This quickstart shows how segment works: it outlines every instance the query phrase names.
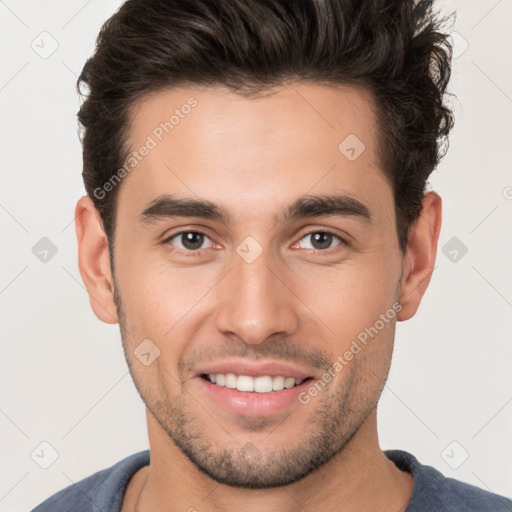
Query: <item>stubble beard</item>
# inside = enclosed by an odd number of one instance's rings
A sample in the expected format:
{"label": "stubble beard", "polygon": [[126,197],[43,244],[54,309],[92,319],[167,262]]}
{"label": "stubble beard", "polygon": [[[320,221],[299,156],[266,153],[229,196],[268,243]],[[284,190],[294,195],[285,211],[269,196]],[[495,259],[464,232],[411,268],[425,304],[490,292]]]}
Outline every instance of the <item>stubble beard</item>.
{"label": "stubble beard", "polygon": [[[369,373],[375,374],[370,365],[371,361],[363,356],[354,366],[348,378],[343,381],[335,378],[328,387],[307,404],[297,403],[297,407],[311,407],[308,425],[298,425],[296,439],[286,447],[290,440],[290,435],[282,437],[283,449],[266,450],[263,445],[266,436],[279,436],[284,424],[289,429],[294,420],[293,411],[280,424],[271,419],[240,416],[237,431],[243,426],[252,433],[261,431],[262,443],[237,440],[233,433],[229,433],[229,427],[207,414],[198,404],[183,385],[179,394],[170,397],[163,378],[158,382],[159,389],[149,389],[141,377],[142,372],[134,369],[134,358],[127,348],[131,346],[125,316],[116,286],[114,296],[116,302],[125,357],[135,386],[145,405],[171,440],[197,469],[215,481],[229,486],[253,489],[263,489],[288,485],[298,481],[312,473],[337,456],[343,456],[343,452],[375,408],[387,378],[389,363],[380,379],[368,385]],[[211,431],[220,431],[224,441],[213,441]],[[203,414],[202,418],[194,411],[194,407]]]}

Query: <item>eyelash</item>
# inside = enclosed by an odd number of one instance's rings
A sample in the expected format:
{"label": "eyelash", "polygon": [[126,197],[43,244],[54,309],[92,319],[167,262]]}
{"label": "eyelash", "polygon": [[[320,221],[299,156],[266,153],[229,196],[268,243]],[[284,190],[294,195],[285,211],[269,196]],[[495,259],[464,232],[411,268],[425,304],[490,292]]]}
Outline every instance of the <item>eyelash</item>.
{"label": "eyelash", "polygon": [[[345,247],[349,245],[347,241],[335,233],[327,230],[314,230],[303,234],[300,238],[299,242],[304,238],[311,235],[320,233],[323,234],[331,235],[339,240],[339,244],[329,249],[322,250],[314,249],[308,249],[315,254],[329,255],[333,252],[335,252],[345,246]],[[181,235],[189,233],[200,234],[207,238],[211,238],[205,233],[198,230],[185,230],[173,234],[161,242],[165,245],[171,242],[171,240]],[[191,250],[183,250],[179,249],[172,252],[184,255],[188,257],[199,255],[205,249]]]}

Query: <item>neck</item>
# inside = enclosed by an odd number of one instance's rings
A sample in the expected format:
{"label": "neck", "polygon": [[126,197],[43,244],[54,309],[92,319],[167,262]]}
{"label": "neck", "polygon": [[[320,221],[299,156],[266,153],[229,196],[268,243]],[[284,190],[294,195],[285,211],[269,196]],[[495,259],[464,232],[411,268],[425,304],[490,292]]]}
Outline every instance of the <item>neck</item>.
{"label": "neck", "polygon": [[199,471],[183,454],[162,430],[154,418],[148,412],[148,427],[151,451],[151,465],[138,475],[138,486],[141,492],[130,490],[138,496],[137,505],[132,508],[126,507],[127,511],[141,512],[169,509],[169,503],[174,510],[199,510],[203,512],[228,512],[242,510],[252,512],[268,509],[283,512],[297,511],[297,505],[312,512],[342,510],[346,512],[376,509],[395,512],[405,511],[411,496],[413,484],[412,475],[399,470],[385,455],[379,447],[377,433],[375,410],[368,418],[344,449],[320,468],[299,481],[285,486],[266,489],[251,489],[232,487],[218,483]]}

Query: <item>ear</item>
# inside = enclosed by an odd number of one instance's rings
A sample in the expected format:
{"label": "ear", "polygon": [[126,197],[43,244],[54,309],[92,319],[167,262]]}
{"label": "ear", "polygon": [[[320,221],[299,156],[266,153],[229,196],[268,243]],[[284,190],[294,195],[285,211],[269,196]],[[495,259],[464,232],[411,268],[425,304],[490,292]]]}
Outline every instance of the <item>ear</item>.
{"label": "ear", "polygon": [[75,211],[75,222],[78,245],[79,265],[79,270],[89,295],[90,303],[94,313],[101,321],[111,324],[118,323],[117,309],[114,300],[114,287],[109,257],[109,250],[106,236],[104,232],[100,216],[92,201],[89,197],[83,196],[77,203]]}
{"label": "ear", "polygon": [[406,254],[404,260],[404,267],[399,301],[403,308],[397,316],[398,321],[409,320],[416,312],[429,283],[434,268],[442,219],[442,199],[436,192],[428,192],[423,196],[421,213],[410,229]]}

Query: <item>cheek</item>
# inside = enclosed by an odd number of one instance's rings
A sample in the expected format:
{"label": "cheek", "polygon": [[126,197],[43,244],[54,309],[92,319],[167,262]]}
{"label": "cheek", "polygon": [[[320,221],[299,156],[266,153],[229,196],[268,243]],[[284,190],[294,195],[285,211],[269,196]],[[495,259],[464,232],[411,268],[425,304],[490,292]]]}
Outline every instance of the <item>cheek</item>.
{"label": "cheek", "polygon": [[123,311],[130,324],[131,331],[140,337],[152,339],[158,344],[172,343],[177,349],[180,341],[185,339],[183,332],[203,298],[214,286],[217,279],[213,272],[204,268],[171,267],[169,263],[161,260],[152,262],[150,258],[145,258],[143,262],[132,256],[124,264],[123,277],[120,281],[122,296]]}
{"label": "cheek", "polygon": [[[160,398],[170,393],[179,396],[181,378],[178,370],[180,361],[187,348],[194,333],[190,326],[190,321],[194,316],[195,307],[206,292],[207,281],[201,280],[197,282],[193,280],[190,271],[188,275],[168,269],[172,274],[172,278],[161,270],[151,270],[151,266],[132,271],[133,278],[124,280],[121,284],[122,294],[122,306],[125,324],[123,328],[123,343],[127,357],[131,360],[132,375],[137,384],[138,389],[146,396],[150,403],[154,403]],[[148,339],[159,349],[158,357],[148,366],[140,365],[136,355],[142,342]]]}
{"label": "cheek", "polygon": [[298,294],[304,301],[334,333],[334,337],[337,343],[344,342],[350,343],[364,329],[374,325],[377,320],[391,308],[395,300],[395,290],[399,274],[393,270],[395,265],[382,258],[368,255],[355,260],[347,261],[335,267],[311,266],[300,271],[300,279],[296,280],[296,289]]}

